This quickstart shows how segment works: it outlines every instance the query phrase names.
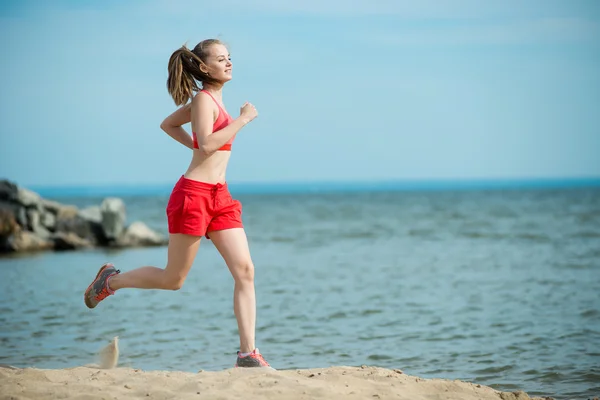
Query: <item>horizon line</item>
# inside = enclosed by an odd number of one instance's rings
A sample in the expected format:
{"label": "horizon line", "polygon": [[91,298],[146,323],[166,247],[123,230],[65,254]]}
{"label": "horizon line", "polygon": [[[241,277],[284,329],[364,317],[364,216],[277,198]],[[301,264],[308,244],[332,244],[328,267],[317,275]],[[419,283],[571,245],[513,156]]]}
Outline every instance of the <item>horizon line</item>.
{"label": "horizon line", "polygon": [[[228,181],[231,192],[256,194],[279,193],[299,193],[361,191],[399,191],[422,190],[456,190],[527,189],[577,188],[592,187],[600,187],[600,176],[595,177],[567,177],[521,178],[463,178],[363,180],[277,181]],[[126,183],[89,185],[79,184],[53,185],[34,185],[26,186],[10,181],[44,196],[80,196],[157,195],[163,193],[168,194],[174,185],[174,182],[164,183],[130,184]]]}

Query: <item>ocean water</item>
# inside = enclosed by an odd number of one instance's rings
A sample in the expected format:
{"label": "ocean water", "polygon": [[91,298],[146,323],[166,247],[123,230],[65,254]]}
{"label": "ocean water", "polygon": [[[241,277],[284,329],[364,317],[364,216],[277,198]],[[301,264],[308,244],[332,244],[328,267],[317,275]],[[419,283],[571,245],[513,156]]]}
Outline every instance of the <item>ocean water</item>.
{"label": "ocean water", "polygon": [[[525,390],[532,395],[546,395],[561,399],[583,399],[600,395],[600,188],[524,189],[515,190],[355,191],[344,193],[239,194],[244,206],[244,220],[256,269],[257,307],[257,345],[273,367],[281,369],[363,364],[402,369],[405,373],[428,378],[462,379],[506,390]],[[94,362],[95,353],[116,335],[120,336],[121,365],[135,368],[191,371],[224,369],[233,365],[238,344],[237,329],[232,307],[233,280],[212,243],[204,239],[193,267],[181,291],[122,290],[92,311],[84,306],[82,294],[102,262],[112,261],[123,271],[143,265],[165,266],[166,248],[129,249],[120,251],[93,250],[0,258],[0,324],[0,363],[22,367],[63,368]],[[166,234],[165,196],[126,196],[128,221],[139,220]],[[62,202],[83,206],[100,203],[101,197],[59,198]]]}

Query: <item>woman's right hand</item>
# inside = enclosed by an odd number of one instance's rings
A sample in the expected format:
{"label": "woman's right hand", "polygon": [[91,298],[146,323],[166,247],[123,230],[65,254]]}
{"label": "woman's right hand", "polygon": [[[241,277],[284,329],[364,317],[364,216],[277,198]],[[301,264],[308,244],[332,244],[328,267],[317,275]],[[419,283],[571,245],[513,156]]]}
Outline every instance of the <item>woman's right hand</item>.
{"label": "woman's right hand", "polygon": [[247,102],[241,107],[240,112],[240,116],[245,119],[249,122],[256,118],[258,114],[256,108],[251,103]]}

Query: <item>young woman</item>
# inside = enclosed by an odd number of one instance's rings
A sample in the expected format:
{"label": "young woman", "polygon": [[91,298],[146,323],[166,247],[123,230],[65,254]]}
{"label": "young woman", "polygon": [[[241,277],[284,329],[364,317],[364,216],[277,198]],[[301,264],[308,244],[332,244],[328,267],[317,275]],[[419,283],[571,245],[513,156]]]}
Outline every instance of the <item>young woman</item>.
{"label": "young woman", "polygon": [[[163,121],[161,128],[176,140],[193,150],[192,160],[188,168],[175,185],[166,208],[169,233],[168,258],[166,269],[148,266],[121,273],[110,262],[103,265],[84,294],[85,304],[92,309],[100,302],[120,289],[128,288],[177,290],[181,288],[196,256],[202,236],[212,240],[228,267],[234,279],[234,311],[237,321],[240,339],[240,347],[235,367],[270,367],[255,346],[255,330],[256,308],[254,281],[254,268],[241,218],[241,203],[233,199],[228,189],[225,177],[232,144],[237,133],[258,115],[253,104],[246,103],[241,107],[240,116],[234,119],[225,110],[222,100],[222,90],[225,83],[232,79],[232,63],[226,46],[212,38],[201,42],[191,50],[184,46],[174,52],[169,60],[167,85],[169,93],[180,108]],[[192,138],[181,126],[189,122],[192,126]]]}

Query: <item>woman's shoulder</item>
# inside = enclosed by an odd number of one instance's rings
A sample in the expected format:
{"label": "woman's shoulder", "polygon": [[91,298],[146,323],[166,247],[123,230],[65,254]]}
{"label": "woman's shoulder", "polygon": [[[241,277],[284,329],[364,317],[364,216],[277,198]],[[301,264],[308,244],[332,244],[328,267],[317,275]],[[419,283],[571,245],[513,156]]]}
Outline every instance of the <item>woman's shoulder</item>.
{"label": "woman's shoulder", "polygon": [[198,91],[193,97],[191,103],[191,108],[197,113],[210,113],[213,115],[213,119],[217,117],[219,112],[219,108],[208,93],[204,91]]}
{"label": "woman's shoulder", "polygon": [[208,92],[204,90],[201,90],[197,92],[193,95],[192,102],[193,103],[201,105],[210,105],[212,109],[215,104],[212,97]]}

